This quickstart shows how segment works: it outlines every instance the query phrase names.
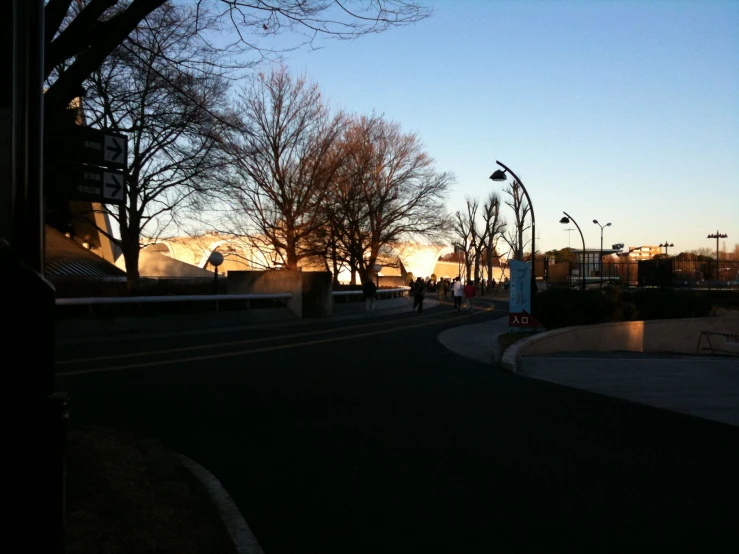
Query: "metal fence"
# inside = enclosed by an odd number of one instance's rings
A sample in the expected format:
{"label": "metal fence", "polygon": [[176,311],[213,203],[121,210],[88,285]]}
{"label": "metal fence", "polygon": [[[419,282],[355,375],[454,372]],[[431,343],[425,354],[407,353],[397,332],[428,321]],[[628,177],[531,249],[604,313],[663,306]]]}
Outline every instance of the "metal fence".
{"label": "metal fence", "polygon": [[[584,279],[587,288],[610,284],[617,284],[624,287],[707,289],[739,289],[739,261],[721,261],[711,260],[707,261],[666,259],[655,259],[642,261],[605,263],[601,274],[596,267],[586,267]],[[549,271],[549,284],[564,284],[574,287],[582,286],[583,278],[576,264],[570,264],[569,271]]]}

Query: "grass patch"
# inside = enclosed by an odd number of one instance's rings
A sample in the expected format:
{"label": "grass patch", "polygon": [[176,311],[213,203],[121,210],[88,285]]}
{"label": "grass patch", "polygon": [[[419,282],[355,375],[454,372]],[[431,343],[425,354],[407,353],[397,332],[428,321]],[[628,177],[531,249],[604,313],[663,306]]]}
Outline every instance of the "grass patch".
{"label": "grass patch", "polygon": [[194,554],[231,552],[220,530],[217,517],[208,503],[199,497],[191,485],[190,476],[173,455],[162,448],[160,443],[151,439],[139,441],[129,433],[97,428],[86,428],[69,432],[67,455],[67,554],[112,554],[135,553],[163,554],[167,553]]}

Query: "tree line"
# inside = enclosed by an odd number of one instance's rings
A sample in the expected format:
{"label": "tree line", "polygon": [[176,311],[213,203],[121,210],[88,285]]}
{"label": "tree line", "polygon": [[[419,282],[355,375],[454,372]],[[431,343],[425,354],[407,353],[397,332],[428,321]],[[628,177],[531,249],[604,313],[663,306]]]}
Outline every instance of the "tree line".
{"label": "tree line", "polygon": [[[515,179],[502,190],[503,198],[498,191],[491,191],[481,204],[478,198],[465,197],[465,209],[455,213],[453,219],[453,244],[463,266],[465,279],[474,281],[477,286],[483,280],[491,282],[493,278],[493,267],[499,265],[502,258],[524,261],[528,258],[524,250],[530,241],[527,231],[531,228],[530,215],[531,211],[520,183]],[[507,206],[512,216],[512,222],[508,223],[502,212],[503,206]]]}
{"label": "tree line", "polygon": [[[364,280],[377,259],[386,259],[393,244],[404,240],[424,243],[450,241],[463,253],[466,275],[479,281],[486,272],[489,278],[505,244],[512,258],[523,259],[530,211],[519,184],[514,181],[502,194],[492,193],[482,202],[467,198],[465,210],[448,215],[444,204],[455,175],[437,170],[419,137],[379,114],[353,114],[333,110],[322,97],[319,86],[303,76],[292,75],[284,65],[273,65],[272,71],[258,72],[259,63],[280,55],[263,42],[285,31],[310,44],[320,36],[349,39],[420,21],[432,13],[417,2],[404,0],[338,3],[319,0],[275,0],[256,3],[211,0],[185,5],[159,0],[49,0],[46,5],[47,25],[46,109],[49,128],[66,118],[68,103],[80,97],[87,125],[123,133],[129,138],[126,200],[122,206],[102,206],[101,210],[118,225],[120,234],[108,236],[123,252],[130,289],[137,287],[139,254],[144,241],[180,233],[184,228],[216,231],[240,238],[249,248],[273,253],[266,266],[296,269],[309,260],[320,260],[336,277],[343,268]],[[46,218],[60,228],[70,222],[67,203],[50,198]],[[216,46],[212,36],[227,33],[235,40]],[[500,211],[506,204],[514,213],[509,227]]]}
{"label": "tree line", "polygon": [[[50,126],[58,125],[69,102],[80,96],[86,124],[126,134],[129,139],[126,202],[121,206],[102,206],[102,211],[117,223],[121,236],[108,236],[123,252],[130,288],[136,288],[141,239],[167,235],[195,220],[212,229],[241,237],[254,247],[273,251],[276,265],[296,270],[307,257],[323,257],[329,269],[349,268],[363,277],[389,244],[402,239],[432,241],[440,239],[450,224],[443,204],[454,175],[437,171],[418,137],[378,114],[356,115],[333,111],[323,98],[317,85],[279,65],[267,73],[253,71],[257,63],[276,53],[256,42],[285,31],[315,39],[320,35],[344,40],[419,21],[431,12],[415,2],[402,0],[338,3],[315,0],[248,3],[213,0],[186,6],[160,0],[100,1],[51,0],[46,4],[48,60],[46,104]],[[65,201],[49,202],[48,219],[61,227],[70,221]],[[212,36],[223,31],[228,23],[237,38],[231,45],[215,47]],[[250,63],[236,58],[245,52],[255,55]]]}

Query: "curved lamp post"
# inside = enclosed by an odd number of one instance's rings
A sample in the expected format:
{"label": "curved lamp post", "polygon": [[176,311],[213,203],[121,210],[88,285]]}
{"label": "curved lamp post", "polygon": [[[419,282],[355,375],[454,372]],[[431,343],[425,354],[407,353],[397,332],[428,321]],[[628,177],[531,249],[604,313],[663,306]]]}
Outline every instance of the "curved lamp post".
{"label": "curved lamp post", "polygon": [[665,248],[665,255],[668,255],[668,248],[670,247],[674,247],[674,244],[667,242],[669,241],[664,241],[664,243],[660,243],[658,247]]}
{"label": "curved lamp post", "polygon": [[584,267],[585,255],[585,244],[584,237],[580,228],[576,221],[570,215],[563,211],[565,216],[559,222],[563,224],[569,224],[571,220],[571,222],[575,224],[581,236],[583,248],[582,260],[580,269],[582,284],[582,290],[586,290],[585,275]]}
{"label": "curved lamp post", "polygon": [[593,223],[598,225],[601,230],[600,253],[599,267],[600,281],[601,288],[603,284],[603,273],[602,269],[603,261],[602,262],[603,254],[603,232],[604,228],[612,225],[610,222],[604,225],[600,224],[597,219],[593,219]]}
{"label": "curved lamp post", "polygon": [[496,170],[490,177],[490,179],[497,182],[506,181],[506,172],[508,172],[512,175],[516,182],[520,184],[528,202],[531,211],[532,227],[532,260],[531,283],[531,289],[533,294],[537,291],[536,280],[536,259],[535,257],[536,253],[535,242],[536,238],[535,225],[535,217],[533,205],[529,195],[521,179],[509,168],[499,161],[495,162],[504,169],[502,170]]}

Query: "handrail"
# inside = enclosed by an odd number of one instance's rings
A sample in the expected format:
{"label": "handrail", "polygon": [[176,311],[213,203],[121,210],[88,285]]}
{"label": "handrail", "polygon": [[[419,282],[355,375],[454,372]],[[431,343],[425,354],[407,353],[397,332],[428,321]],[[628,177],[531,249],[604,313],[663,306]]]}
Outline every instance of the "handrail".
{"label": "handrail", "polygon": [[[401,288],[387,289],[377,289],[375,294],[393,293],[402,292],[406,292],[410,287],[399,287]],[[360,295],[365,294],[360,290],[355,290],[351,291],[333,291],[332,294],[334,296],[341,296]]]}
{"label": "handrail", "polygon": [[[102,305],[107,304],[135,304],[210,301],[250,300],[273,299],[292,299],[292,293],[272,293],[270,294],[238,294],[159,296],[115,297],[60,298],[56,298],[56,306]],[[410,287],[402,287],[391,289],[378,289],[377,294],[384,294],[406,292]],[[364,291],[359,290],[355,291],[333,291],[332,296],[339,296],[362,295]]]}
{"label": "handrail", "polygon": [[100,297],[78,298],[56,298],[56,306],[88,305],[107,304],[133,304],[156,303],[178,302],[189,301],[209,301],[248,300],[273,299],[288,299],[292,297],[292,293],[276,293],[272,294],[234,294],[210,295],[156,296],[124,297]]}

